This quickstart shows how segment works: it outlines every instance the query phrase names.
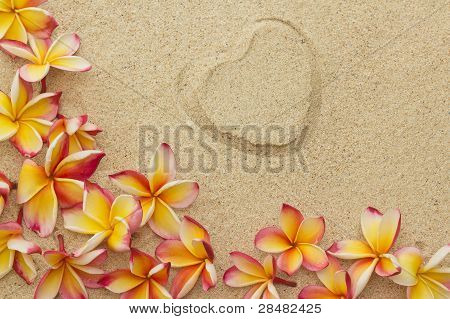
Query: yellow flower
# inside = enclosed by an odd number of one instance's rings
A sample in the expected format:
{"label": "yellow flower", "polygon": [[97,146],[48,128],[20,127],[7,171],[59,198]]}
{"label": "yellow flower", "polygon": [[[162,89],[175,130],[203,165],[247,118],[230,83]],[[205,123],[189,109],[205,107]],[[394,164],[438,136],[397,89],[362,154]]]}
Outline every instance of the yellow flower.
{"label": "yellow flower", "polygon": [[28,82],[35,82],[43,80],[47,75],[51,67],[67,71],[82,72],[88,71],[92,68],[89,62],[82,58],[74,55],[80,46],[80,38],[75,34],[68,34],[63,35],[53,42],[51,39],[38,39],[29,34],[29,46],[18,41],[8,40],[0,40],[0,47],[5,51],[14,57],[20,57],[32,62],[21,67],[19,70],[21,78]]}
{"label": "yellow flower", "polygon": [[389,278],[399,285],[407,286],[407,297],[410,299],[450,299],[450,267],[439,267],[439,265],[446,257],[450,251],[450,244],[447,244],[436,252],[430,259],[427,264],[423,265],[423,258],[420,251],[414,247],[405,247],[399,250],[394,253],[402,269],[401,273]]}
{"label": "yellow flower", "polygon": [[49,38],[58,24],[51,14],[45,10],[36,7],[48,0],[0,0],[0,39],[5,39],[19,41],[23,43],[27,43],[27,32],[39,38]]}

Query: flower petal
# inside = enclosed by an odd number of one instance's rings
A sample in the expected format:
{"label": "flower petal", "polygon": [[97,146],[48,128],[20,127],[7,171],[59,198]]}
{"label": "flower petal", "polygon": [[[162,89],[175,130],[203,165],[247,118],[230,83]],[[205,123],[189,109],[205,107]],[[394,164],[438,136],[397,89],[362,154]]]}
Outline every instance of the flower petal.
{"label": "flower petal", "polygon": [[19,125],[19,129],[13,137],[11,137],[10,141],[23,156],[32,158],[38,154],[41,150],[43,146],[43,142],[42,138],[37,130],[30,125],[22,121]]}
{"label": "flower petal", "polygon": [[28,7],[36,7],[43,3],[44,3],[48,0],[12,0],[14,4],[14,8],[18,9],[22,9]]}
{"label": "flower petal", "polygon": [[91,251],[97,247],[99,245],[107,238],[112,234],[112,230],[107,230],[100,232],[91,237],[85,244],[76,251],[75,251],[73,256],[78,257]]}
{"label": "flower petal", "polygon": [[59,25],[56,21],[51,15],[50,13],[45,10],[39,8],[33,7],[27,7],[29,8],[20,9],[16,11],[20,18],[26,30],[30,33],[40,38],[50,38],[54,29]]}
{"label": "flower petal", "polygon": [[224,274],[223,276],[223,280],[225,284],[231,287],[244,287],[255,284],[265,282],[267,279],[251,275],[238,269],[236,266],[233,266],[227,270]]}
{"label": "flower petal", "polygon": [[61,161],[57,167],[55,171],[55,177],[81,180],[83,181],[91,177],[96,170],[101,160],[105,155],[105,153],[101,151],[95,150],[89,150],[72,154],[68,156]]}
{"label": "flower petal", "polygon": [[162,261],[167,263],[171,263],[171,267],[185,267],[195,265],[203,262],[189,252],[190,251],[185,247],[181,241],[177,240],[165,240],[157,246],[155,253],[158,258]]}
{"label": "flower petal", "polygon": [[153,257],[141,251],[134,248],[131,248],[130,261],[130,269],[133,274],[140,277],[146,278],[151,269],[157,265],[158,263]]}
{"label": "flower petal", "polygon": [[64,228],[77,233],[94,235],[95,234],[102,232],[106,230],[102,225],[100,225],[86,214],[84,212],[81,205],[76,205],[76,206],[62,210],[62,214],[64,221]]}
{"label": "flower petal", "polygon": [[265,291],[267,287],[269,282],[267,281],[264,282],[260,284],[257,284],[250,289],[244,296],[243,298],[246,299],[260,299]]}
{"label": "flower petal", "polygon": [[171,299],[172,297],[170,293],[160,284],[156,281],[151,279],[149,282],[150,282],[149,293],[149,297],[152,299]]}
{"label": "flower petal", "polygon": [[443,285],[449,290],[450,290],[450,268],[449,268],[443,267],[445,268],[435,268],[431,269],[426,272],[426,276],[431,279],[438,282]]}
{"label": "flower petal", "polygon": [[322,240],[325,230],[325,219],[321,216],[319,217],[311,217],[305,218],[302,222],[298,231],[296,242],[299,243],[304,243],[315,244]]}
{"label": "flower petal", "polygon": [[86,287],[89,288],[103,288],[103,286],[99,284],[99,281],[103,278],[104,274],[104,272],[100,269],[92,267],[75,265],[72,265],[78,276]]}
{"label": "flower petal", "polygon": [[25,28],[21,20],[17,18],[17,15],[13,22],[4,36],[5,39],[7,39],[19,41],[22,43],[26,43],[27,41],[27,33]]}
{"label": "flower petal", "polygon": [[399,274],[401,272],[401,268],[398,264],[398,262],[394,256],[388,254],[384,254],[383,257],[380,257],[379,261],[376,266],[375,271],[377,274],[383,277],[387,277]]}
{"label": "flower petal", "polygon": [[279,295],[275,287],[272,282],[273,281],[269,281],[267,285],[267,287],[264,291],[263,295],[263,299],[280,299]]}
{"label": "flower petal", "polygon": [[0,141],[4,141],[14,136],[17,132],[19,128],[19,124],[16,122],[11,121],[11,119],[4,115],[0,114]]}
{"label": "flower petal", "polygon": [[[4,3],[0,2],[0,39],[2,39],[7,32],[11,26],[15,19],[15,13],[11,12],[9,12],[9,9],[4,8]],[[6,12],[2,11],[3,8]]]}
{"label": "flower petal", "polygon": [[287,204],[283,204],[281,209],[280,222],[281,228],[286,235],[292,244],[296,241],[298,231],[301,224],[304,218],[300,211],[293,207]]}
{"label": "flower petal", "polygon": [[131,231],[129,226],[127,222],[123,219],[115,224],[113,231],[109,237],[107,241],[108,247],[112,250],[116,252],[124,252],[130,250],[131,242]]}
{"label": "flower petal", "polygon": [[138,172],[127,170],[109,176],[112,182],[125,192],[132,195],[146,197],[150,197],[151,195],[149,183],[146,177]]}
{"label": "flower petal", "polygon": [[29,32],[28,37],[29,45],[32,50],[38,61],[42,61],[44,58],[52,42],[52,41],[49,37],[43,38],[39,38],[34,36],[30,33]]}
{"label": "flower petal", "polygon": [[26,64],[19,69],[20,75],[24,80],[31,83],[40,81],[46,77],[47,76],[50,69],[50,65],[48,64]]}
{"label": "flower petal", "polygon": [[41,279],[35,291],[34,298],[37,299],[50,299],[55,298],[58,294],[62,281],[65,267],[60,267],[56,269],[51,269],[47,271]]}
{"label": "flower petal", "polygon": [[357,298],[366,286],[378,262],[378,258],[365,258],[359,260],[354,263],[349,267],[348,272],[352,281],[351,286],[352,284],[352,294],[353,298]]}
{"label": "flower petal", "polygon": [[166,184],[159,189],[155,196],[157,196],[166,203],[170,206],[174,208],[186,208],[190,206],[196,199],[198,195],[199,191],[199,187],[198,183],[191,181],[173,181]]}
{"label": "flower petal", "polygon": [[57,115],[60,103],[60,99],[62,94],[60,91],[56,93],[44,93],[39,95],[28,102],[20,111],[17,115],[21,120],[34,119],[41,119],[49,121],[52,121]]}
{"label": "flower petal", "polygon": [[275,275],[277,271],[276,266],[276,261],[275,257],[269,255],[265,257],[263,261],[263,267],[267,277],[269,278],[273,278]]}
{"label": "flower petal", "polygon": [[369,245],[364,242],[357,240],[344,240],[342,241],[334,242],[332,246],[327,250],[330,254],[338,258],[345,259],[357,259],[371,257],[375,258],[377,256],[373,252]]}
{"label": "flower petal", "polygon": [[317,275],[319,279],[325,286],[328,290],[329,290],[334,294],[338,294],[338,291],[336,290],[335,281],[336,278],[335,275],[337,272],[342,271],[342,268],[338,260],[333,256],[329,254],[327,254],[328,259],[329,263],[328,266],[321,270],[316,272]]}
{"label": "flower petal", "polygon": [[198,279],[201,274],[204,267],[204,263],[187,267],[180,270],[177,274],[173,280],[171,289],[170,293],[174,299],[180,299],[187,295],[191,291],[195,285]]}
{"label": "flower petal", "polygon": [[37,63],[38,61],[30,47],[21,42],[12,40],[0,40],[0,48],[6,52],[14,57],[19,57],[25,59],[34,63]]}
{"label": "flower petal", "polygon": [[51,125],[52,127],[52,122],[50,121],[39,119],[28,119],[26,120],[21,120],[21,122],[26,124],[34,128],[38,133],[41,137],[44,143],[46,143],[50,129]]}
{"label": "flower petal", "polygon": [[338,271],[335,273],[334,286],[335,286],[334,291],[339,295],[346,298],[347,299],[351,299],[352,297],[352,287],[351,278],[348,272],[346,271],[340,270],[342,271]]}
{"label": "flower petal", "polygon": [[278,268],[290,276],[291,276],[300,269],[301,266],[303,261],[303,257],[301,252],[300,251],[297,247],[292,247],[280,255],[277,260],[277,264]]}
{"label": "flower petal", "polygon": [[167,284],[169,277],[170,270],[171,266],[170,263],[162,263],[158,264],[150,270],[147,276],[147,278],[149,278],[163,285]]}
{"label": "flower petal", "polygon": [[81,57],[75,56],[67,56],[63,57],[57,58],[50,62],[50,65],[55,68],[66,71],[79,72],[86,72],[92,69],[92,66],[88,61]]}
{"label": "flower petal", "polygon": [[62,208],[72,207],[83,202],[83,195],[84,183],[80,181],[71,179],[54,178],[54,186],[57,197],[59,203]]}
{"label": "flower petal", "polygon": [[87,299],[88,295],[86,289],[82,280],[81,279],[70,265],[66,264],[64,274],[61,282],[60,293],[61,297],[65,299]]}
{"label": "flower petal", "polygon": [[205,267],[202,272],[202,287],[204,291],[208,291],[211,288],[215,287],[217,283],[217,273],[214,264],[212,264],[209,260],[205,260]]}
{"label": "flower petal", "polygon": [[50,62],[57,58],[71,56],[79,49],[80,45],[80,39],[78,35],[74,33],[70,34],[66,34],[61,36],[55,40],[49,49],[45,58],[45,61]]}
{"label": "flower petal", "polygon": [[63,262],[67,256],[67,254],[63,252],[59,251],[49,250],[51,251],[44,251],[43,256],[45,261],[50,267],[54,269],[59,268],[61,267]]}
{"label": "flower petal", "polygon": [[287,250],[292,247],[292,245],[289,239],[284,232],[280,229],[276,227],[268,227],[261,230],[256,234],[254,242],[255,246],[259,249],[265,252],[270,253],[280,253]]}
{"label": "flower petal", "polygon": [[147,223],[151,217],[154,212],[154,211],[156,204],[156,199],[153,197],[141,197],[140,200],[141,205],[143,213],[143,217],[141,223],[141,227]]}
{"label": "flower petal", "polygon": [[25,280],[26,283],[30,285],[33,282],[37,275],[37,273],[32,257],[26,254],[20,253],[21,252],[16,252],[15,254],[13,267],[16,273]]}
{"label": "flower petal", "polygon": [[101,187],[97,184],[87,181],[84,183],[83,210],[86,215],[104,229],[109,229],[111,225],[110,215],[112,206],[114,201],[114,196],[107,190]]}
{"label": "flower petal", "polygon": [[195,245],[194,241],[203,241],[210,244],[210,237],[206,229],[199,223],[193,219],[188,216],[184,216],[180,226],[180,238],[183,243],[188,250],[195,256],[201,259],[204,259],[208,257],[207,253],[203,247],[203,245]]}
{"label": "flower petal", "polygon": [[115,199],[111,206],[110,219],[109,221],[111,225],[115,225],[118,221],[123,220],[126,222],[129,227],[131,234],[138,229],[141,223],[142,219],[142,210],[139,201],[130,195],[121,195]]}
{"label": "flower petal", "polygon": [[22,108],[32,99],[33,91],[32,84],[27,82],[19,76],[19,71],[17,71],[14,77],[10,93],[12,106],[14,117],[21,113]]}
{"label": "flower petal", "polygon": [[449,254],[450,250],[450,244],[447,244],[447,245],[439,249],[430,259],[427,264],[423,267],[422,271],[425,272],[439,265],[446,257]]}
{"label": "flower petal", "polygon": [[7,273],[9,273],[13,266],[15,252],[12,250],[7,249],[3,249],[3,251],[0,251],[0,278],[4,277]]}
{"label": "flower petal", "polygon": [[22,233],[22,228],[18,223],[14,222],[9,222],[5,223],[0,223],[0,241],[6,241],[11,235],[20,234]]}
{"label": "flower petal", "polygon": [[48,176],[54,175],[55,170],[58,165],[68,154],[68,137],[66,133],[61,133],[51,142],[47,151],[45,159],[45,171]]}
{"label": "flower petal", "polygon": [[8,241],[7,245],[8,249],[17,251],[26,254],[41,253],[41,249],[38,245],[33,242],[25,240],[22,236],[23,235],[13,235]]}
{"label": "flower petal", "polygon": [[248,274],[258,277],[267,279],[267,275],[263,267],[257,260],[246,254],[236,251],[230,253],[231,258],[234,265],[240,270]]}
{"label": "flower petal", "polygon": [[100,280],[100,284],[107,289],[115,293],[123,293],[132,289],[133,289],[142,283],[147,280],[136,276],[126,269],[117,270],[107,274]]}
{"label": "flower petal", "polygon": [[150,284],[149,280],[145,280],[145,281],[134,288],[125,292],[121,294],[121,299],[150,299],[150,293],[149,288],[150,290]]}
{"label": "flower petal", "polygon": [[23,209],[25,223],[27,227],[36,232],[41,237],[48,237],[53,231],[56,223],[58,207],[58,203],[55,191],[54,190],[53,183],[50,183],[46,186],[29,201],[24,204]]}
{"label": "flower petal", "polygon": [[98,266],[102,264],[103,264],[107,257],[107,250],[105,249],[100,249],[92,251],[91,251],[84,254],[78,257],[69,257],[68,260],[72,265],[89,266]]}
{"label": "flower petal", "polygon": [[340,296],[336,295],[325,287],[311,285],[304,287],[300,292],[297,299],[340,299]]}
{"label": "flower petal", "polygon": [[381,254],[388,252],[391,247],[394,243],[398,235],[400,229],[401,219],[401,215],[399,209],[391,209],[385,214],[384,214],[380,223],[378,235],[378,243],[377,252]]}
{"label": "flower petal", "polygon": [[298,246],[303,256],[302,266],[311,271],[316,271],[321,270],[328,266],[329,262],[326,254],[324,250],[316,245],[303,243]]}
{"label": "flower petal", "polygon": [[433,293],[429,286],[426,284],[424,280],[420,279],[419,279],[416,285],[408,287],[407,288],[407,298],[410,299],[434,299]]}
{"label": "flower petal", "polygon": [[10,97],[5,94],[4,92],[0,91],[0,114],[5,116],[9,118],[10,120],[14,118],[15,117],[15,113],[13,109]]}
{"label": "flower petal", "polygon": [[152,230],[159,236],[165,239],[175,239],[179,238],[180,221],[178,217],[172,209],[166,204],[162,200],[157,199],[155,203],[155,208],[153,213],[149,221],[149,224]]}
{"label": "flower petal", "polygon": [[150,189],[154,195],[162,186],[171,181],[175,178],[176,170],[175,158],[172,150],[168,144],[162,143],[157,149],[153,159],[152,166],[152,171],[149,176]]}
{"label": "flower petal", "polygon": [[376,209],[372,207],[368,207],[361,215],[361,224],[362,230],[364,237],[372,249],[372,250],[377,251],[378,240],[379,230],[380,225],[383,215]]}

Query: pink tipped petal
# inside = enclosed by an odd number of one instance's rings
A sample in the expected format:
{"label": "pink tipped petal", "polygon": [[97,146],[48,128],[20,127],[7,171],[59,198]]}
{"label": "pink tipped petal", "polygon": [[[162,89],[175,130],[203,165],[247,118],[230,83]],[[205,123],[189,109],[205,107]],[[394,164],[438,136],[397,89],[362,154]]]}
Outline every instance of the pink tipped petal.
{"label": "pink tipped petal", "polygon": [[235,266],[233,266],[230,268],[224,273],[223,280],[225,284],[231,287],[244,287],[252,285],[259,283],[265,282],[267,279],[251,275],[240,270]]}
{"label": "pink tipped petal", "polygon": [[378,258],[366,258],[358,260],[349,267],[348,272],[352,281],[351,283],[352,287],[352,295],[354,298],[358,297],[363,290],[366,286],[378,262]]}
{"label": "pink tipped petal", "polygon": [[190,181],[174,181],[166,184],[161,188],[155,196],[157,196],[166,203],[170,206],[174,208],[186,208],[190,206],[196,199],[199,193],[199,187],[198,183]]}
{"label": "pink tipped petal", "polygon": [[250,289],[244,296],[243,298],[246,299],[260,299],[265,291],[268,285],[268,281],[266,281],[260,284],[257,284]]}
{"label": "pink tipped petal", "polygon": [[117,223],[115,225],[112,233],[108,238],[107,243],[109,248],[115,252],[124,252],[130,250],[131,242],[131,231],[129,226],[126,221],[122,219]]}
{"label": "pink tipped petal", "polygon": [[255,259],[248,255],[240,252],[235,251],[235,252],[230,253],[231,258],[234,265],[240,270],[248,274],[258,277],[263,278],[267,278],[267,275],[265,271],[263,266]]}
{"label": "pink tipped petal", "polygon": [[61,36],[55,40],[49,49],[46,58],[45,56],[46,61],[51,62],[55,59],[62,57],[71,56],[79,49],[80,45],[80,39],[78,35],[73,33],[74,34],[66,34]]}
{"label": "pink tipped petal", "polygon": [[27,227],[36,232],[41,237],[48,237],[53,231],[56,223],[58,207],[58,203],[55,191],[54,190],[53,183],[50,183],[45,187],[29,201],[24,204],[23,208],[24,220]]}
{"label": "pink tipped petal", "polygon": [[17,193],[17,200],[18,204],[23,204],[27,202],[31,199],[37,194],[45,187],[49,184],[49,180],[45,172],[44,168],[39,166],[31,160],[26,160],[24,161],[19,177]]}
{"label": "pink tipped petal", "polygon": [[37,63],[38,61],[30,47],[18,41],[10,40],[0,40],[0,48],[6,52],[14,57],[19,57],[25,59],[34,63]]}
{"label": "pink tipped petal", "polygon": [[91,177],[96,170],[101,160],[105,156],[105,152],[94,150],[90,150],[88,151],[84,151],[72,154],[62,160],[57,167],[55,171],[55,177],[62,178],[75,179],[83,181]]}
{"label": "pink tipped petal", "polygon": [[417,273],[423,262],[423,258],[420,252],[421,251],[414,247],[405,247],[395,252],[394,255],[397,259],[402,269],[400,273],[389,278],[399,285],[408,286],[412,286],[417,284]]}
{"label": "pink tipped petal", "polygon": [[154,195],[162,186],[171,181],[175,178],[176,168],[174,153],[168,144],[162,143],[157,149],[153,159],[152,166],[152,171],[149,176],[150,188]]}
{"label": "pink tipped petal", "polygon": [[15,253],[15,254],[13,267],[15,271],[19,276],[23,278],[28,285],[32,284],[37,275],[37,274],[33,260],[31,256],[18,252]]}
{"label": "pink tipped petal", "polygon": [[83,202],[83,195],[84,183],[80,181],[71,179],[54,178],[54,186],[57,197],[59,203],[62,208],[72,207]]}
{"label": "pink tipped petal", "polygon": [[368,207],[361,215],[361,225],[363,234],[366,240],[372,249],[372,250],[377,251],[378,241],[378,237],[380,224],[383,216],[376,208]]}
{"label": "pink tipped petal", "polygon": [[289,239],[284,232],[280,229],[276,227],[268,227],[261,230],[256,234],[254,242],[256,247],[261,250],[268,253],[280,253],[285,251],[292,247],[292,245]]}
{"label": "pink tipped petal", "polygon": [[31,100],[23,107],[18,115],[21,120],[34,119],[40,119],[44,120],[51,121],[56,117],[59,108],[61,95],[63,93],[59,92],[57,93],[44,93],[39,95]]}
{"label": "pink tipped petal", "polygon": [[370,246],[364,242],[356,240],[345,240],[336,242],[327,250],[330,254],[338,258],[345,259],[358,259],[370,257],[374,258],[377,256],[373,252]]}
{"label": "pink tipped petal", "polygon": [[205,267],[202,272],[202,287],[204,291],[207,291],[212,288],[216,286],[217,282],[217,275],[215,267],[210,261],[206,260],[205,263]]}
{"label": "pink tipped petal", "polygon": [[311,271],[318,271],[323,269],[328,266],[329,262],[326,254],[324,250],[316,245],[310,244],[299,244],[299,248],[303,256],[302,266]]}
{"label": "pink tipped petal", "polygon": [[107,274],[101,279],[99,283],[104,287],[109,290],[115,293],[123,293],[132,289],[143,283],[146,279],[141,278],[133,274],[128,270],[122,269],[124,270],[117,270]]}
{"label": "pink tipped petal", "polygon": [[31,158],[37,155],[41,150],[43,146],[43,142],[42,138],[37,130],[32,126],[24,122],[19,124],[19,128],[15,135],[10,139],[11,142],[15,147],[23,156]]}
{"label": "pink tipped petal", "polygon": [[300,211],[291,206],[287,204],[283,204],[281,211],[280,220],[281,228],[286,235],[292,244],[296,241],[298,231],[301,224],[304,218]]}
{"label": "pink tipped petal", "polygon": [[48,64],[42,64],[44,65],[36,64],[26,64],[19,69],[20,75],[24,80],[31,83],[40,81],[46,77],[47,76],[50,69],[50,65]]}
{"label": "pink tipped petal", "polygon": [[161,243],[157,246],[155,254],[162,262],[171,263],[172,267],[185,267],[195,265],[200,263],[203,261],[191,254],[191,253],[183,244],[180,240],[166,240]]}
{"label": "pink tipped petal", "polygon": [[146,278],[151,269],[157,265],[158,263],[154,258],[147,254],[143,252],[133,248],[131,249],[130,262],[130,269],[133,274],[140,277]]}
{"label": "pink tipped petal", "polygon": [[149,224],[152,230],[159,236],[165,239],[178,239],[179,237],[180,221],[178,217],[172,209],[166,204],[162,200],[157,199],[155,203],[155,208],[153,213],[149,221]]}
{"label": "pink tipped petal", "polygon": [[132,195],[146,197],[150,197],[151,195],[148,179],[143,175],[137,172],[129,170],[126,170],[109,176],[112,182],[125,192]]}
{"label": "pink tipped petal", "polygon": [[325,231],[325,221],[323,217],[309,217],[304,219],[300,226],[296,239],[297,243],[306,243],[315,244],[321,241]]}
{"label": "pink tipped petal", "polygon": [[46,272],[40,281],[35,291],[34,298],[37,299],[51,299],[55,298],[58,294],[62,281],[65,267],[60,267],[56,269],[51,269]]}
{"label": "pink tipped petal", "polygon": [[304,287],[300,292],[298,296],[298,299],[340,299],[340,296],[336,295],[325,287],[309,285],[309,286]]}
{"label": "pink tipped petal", "polygon": [[278,268],[290,276],[292,275],[299,270],[301,266],[303,261],[303,257],[301,252],[300,252],[299,248],[295,247],[293,247],[288,250],[284,252],[279,256],[277,260],[277,264]]}
{"label": "pink tipped petal", "polygon": [[87,299],[88,295],[86,289],[82,280],[81,279],[70,265],[66,265],[63,277],[61,282],[60,293],[61,297],[65,299]]}
{"label": "pink tipped petal", "polygon": [[187,295],[193,288],[201,274],[205,264],[201,263],[203,264],[190,266],[184,268],[179,271],[173,280],[171,289],[170,293],[174,299],[180,299]]}
{"label": "pink tipped petal", "polygon": [[15,235],[8,240],[7,245],[8,249],[14,250],[25,254],[41,253],[41,249],[38,245],[33,242],[25,240],[21,235]]}
{"label": "pink tipped petal", "polygon": [[425,272],[439,265],[446,257],[449,254],[450,250],[450,244],[447,244],[447,245],[441,248],[433,255],[425,266],[424,266],[422,271]]}
{"label": "pink tipped petal", "polygon": [[387,277],[399,274],[401,272],[401,268],[398,264],[395,257],[391,255],[386,254],[382,256],[384,257],[380,257],[379,261],[376,266],[375,271],[378,275],[383,277]]}
{"label": "pink tipped petal", "polygon": [[390,209],[385,215],[384,214],[380,223],[378,235],[378,243],[377,252],[381,254],[388,252],[391,247],[394,243],[398,235],[400,229],[401,217],[400,211],[397,209]]}
{"label": "pink tipped petal", "polygon": [[55,68],[66,71],[79,72],[84,72],[88,71],[92,69],[92,66],[88,61],[81,57],[75,56],[67,56],[63,57],[57,58],[50,62],[50,65]]}

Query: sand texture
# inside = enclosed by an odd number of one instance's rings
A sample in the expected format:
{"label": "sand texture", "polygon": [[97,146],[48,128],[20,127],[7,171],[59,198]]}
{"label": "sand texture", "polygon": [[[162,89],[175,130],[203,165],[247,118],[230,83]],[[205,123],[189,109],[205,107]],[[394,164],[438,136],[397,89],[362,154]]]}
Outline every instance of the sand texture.
{"label": "sand texture", "polygon": [[[52,12],[60,24],[54,36],[74,31],[83,39],[79,54],[93,63],[93,70],[86,73],[72,73],[52,70],[48,82],[48,91],[62,91],[61,112],[69,117],[87,113],[90,120],[105,130],[97,138],[98,146],[107,153],[92,180],[120,195],[120,191],[106,176],[125,169],[147,171],[154,146],[164,141],[173,146],[180,168],[177,179],[193,179],[200,183],[200,195],[192,207],[176,211],[179,216],[189,214],[209,230],[216,255],[215,263],[220,279],[217,287],[204,294],[199,283],[187,297],[192,298],[241,298],[247,289],[225,287],[220,278],[230,265],[229,252],[239,250],[261,259],[266,255],[253,247],[255,233],[264,226],[278,225],[280,205],[285,202],[300,209],[305,216],[323,215],[326,219],[326,233],[320,245],[327,249],[334,240],[361,239],[360,214],[369,205],[384,211],[398,206],[402,213],[401,231],[393,250],[409,245],[419,247],[427,258],[449,241],[448,82],[449,14],[447,1],[338,1],[248,0],[244,1],[64,0],[53,0],[41,7]],[[405,298],[405,289],[374,274],[361,298]],[[31,298],[38,279],[30,287],[12,271],[0,281],[0,298]],[[0,170],[16,181],[23,158],[7,141],[0,144]],[[9,92],[13,76],[24,61],[0,54],[0,90]],[[292,278],[298,282],[298,288],[277,286],[282,298],[295,298],[303,286],[320,283],[314,273],[302,269]],[[160,239],[146,226],[133,235],[133,245],[152,254]],[[69,251],[78,247],[89,237],[64,230],[61,215],[55,232],[64,234]],[[263,141],[253,129],[243,135],[241,127],[294,128],[290,134],[272,135]],[[111,270],[128,266],[128,254],[110,254],[104,269]],[[35,240],[45,249],[57,247],[54,238],[39,238],[27,229],[25,237]],[[14,220],[18,210],[14,202],[15,190],[9,207],[0,217],[0,222]],[[90,298],[115,298],[119,296],[102,289],[89,289]],[[40,277],[47,269],[42,257],[34,256]],[[245,169],[243,161],[251,166],[261,162],[261,169]],[[45,151],[34,159],[42,164]],[[206,157],[205,168],[199,162]],[[268,169],[270,163],[279,169]]]}

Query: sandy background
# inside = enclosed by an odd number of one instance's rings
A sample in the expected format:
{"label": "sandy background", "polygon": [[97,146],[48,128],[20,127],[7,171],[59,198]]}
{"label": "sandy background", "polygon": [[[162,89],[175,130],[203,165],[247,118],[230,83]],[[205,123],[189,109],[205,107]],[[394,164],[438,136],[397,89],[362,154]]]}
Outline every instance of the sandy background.
{"label": "sandy background", "polygon": [[[220,277],[230,265],[228,253],[236,249],[260,258],[265,255],[253,248],[253,237],[260,228],[278,223],[279,209],[283,201],[296,206],[307,216],[322,214],[326,217],[327,229],[321,246],[326,249],[334,240],[361,238],[359,215],[366,206],[371,205],[383,211],[390,207],[399,207],[403,214],[402,227],[395,249],[407,245],[416,245],[427,257],[449,241],[448,146],[448,32],[450,20],[447,1],[295,1],[289,0],[239,1],[59,0],[42,6],[52,12],[60,24],[55,33],[76,32],[82,37],[82,47],[78,54],[93,62],[94,70],[80,75],[52,70],[48,81],[49,91],[63,90],[62,113],[71,116],[87,113],[92,121],[105,130],[96,140],[107,155],[93,179],[118,194],[119,190],[108,181],[107,175],[123,169],[144,169],[146,155],[139,145],[140,127],[152,124],[162,133],[167,126],[173,129],[180,125],[189,125],[197,137],[200,125],[297,125],[299,142],[304,163],[296,165],[293,173],[287,166],[275,173],[263,169],[255,173],[244,173],[241,163],[242,153],[236,135],[214,131],[218,137],[211,145],[218,154],[217,169],[206,173],[196,165],[189,171],[180,172],[177,177],[197,180],[200,184],[200,196],[193,206],[179,215],[187,213],[205,225],[210,232],[217,258],[215,263]],[[194,163],[205,151],[198,138],[183,135],[177,140],[170,133],[168,138],[159,137],[155,144],[164,141],[171,143],[182,164],[194,156]],[[28,286],[13,271],[0,281],[0,298],[31,298],[35,286]],[[405,297],[405,289],[375,275],[360,297],[397,298]],[[0,143],[0,168],[12,178],[18,175],[22,158],[8,142]],[[247,290],[228,288],[220,282],[216,288],[205,294],[198,284],[188,298],[240,298]],[[8,93],[15,70],[23,61],[14,62],[3,53],[0,57],[0,89]],[[302,270],[294,277],[299,288],[278,287],[281,297],[293,299],[304,285],[318,283],[315,274]],[[134,236],[134,246],[151,253],[159,241],[147,227]],[[63,231],[61,216],[56,229],[65,234],[68,248],[77,247],[89,237]],[[264,162],[278,159],[266,155],[260,147],[250,145],[246,148],[249,162],[262,157]],[[113,269],[127,266],[128,254],[110,254],[106,268]],[[274,154],[282,159],[288,155],[286,141],[274,140]],[[14,219],[19,207],[10,206],[0,218],[1,223]],[[90,298],[114,298],[118,296],[103,290],[89,290]],[[44,249],[55,247],[54,238],[38,239]],[[43,259],[35,257],[40,276],[45,270]],[[224,156],[232,145],[230,159]],[[27,230],[27,238],[38,238]],[[231,171],[224,167],[231,163]]]}

